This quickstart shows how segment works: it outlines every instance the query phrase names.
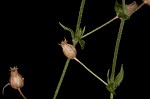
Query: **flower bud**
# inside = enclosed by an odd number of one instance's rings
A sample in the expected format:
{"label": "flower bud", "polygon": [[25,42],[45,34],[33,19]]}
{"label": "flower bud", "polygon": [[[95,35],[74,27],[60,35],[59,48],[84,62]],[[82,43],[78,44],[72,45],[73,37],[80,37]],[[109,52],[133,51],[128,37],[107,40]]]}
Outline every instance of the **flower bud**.
{"label": "flower bud", "polygon": [[148,4],[146,5],[150,6],[150,0],[143,0],[144,4]]}
{"label": "flower bud", "polygon": [[126,4],[127,10],[127,15],[130,16],[135,12],[138,7],[137,3],[135,1],[131,3],[127,5]]}
{"label": "flower bud", "polygon": [[66,38],[65,40],[60,43],[62,44],[59,44],[62,48],[64,54],[67,58],[72,59],[76,58],[76,54],[77,54],[76,48],[72,45],[67,43]]}

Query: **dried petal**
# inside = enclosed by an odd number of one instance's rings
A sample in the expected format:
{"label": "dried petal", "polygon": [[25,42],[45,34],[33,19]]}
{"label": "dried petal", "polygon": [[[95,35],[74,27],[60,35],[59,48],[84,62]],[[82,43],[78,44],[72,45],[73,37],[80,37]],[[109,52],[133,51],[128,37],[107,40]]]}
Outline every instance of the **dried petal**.
{"label": "dried petal", "polygon": [[58,44],[62,47],[63,52],[66,57],[70,59],[74,59],[75,58],[77,53],[76,48],[72,45],[67,43],[67,42],[66,38],[65,40],[60,43],[62,44]]}

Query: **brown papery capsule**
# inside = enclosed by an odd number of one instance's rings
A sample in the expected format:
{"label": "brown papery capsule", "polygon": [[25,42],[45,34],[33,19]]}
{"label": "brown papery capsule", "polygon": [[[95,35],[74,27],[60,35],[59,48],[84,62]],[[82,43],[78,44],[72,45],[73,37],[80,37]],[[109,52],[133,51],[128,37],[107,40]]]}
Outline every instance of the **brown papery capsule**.
{"label": "brown papery capsule", "polygon": [[62,48],[64,54],[67,58],[72,59],[76,58],[77,53],[76,48],[72,45],[67,43],[67,42],[66,38],[65,40],[60,43],[62,44],[59,44]]}
{"label": "brown papery capsule", "polygon": [[24,99],[27,99],[23,94],[20,88],[24,86],[24,78],[20,75],[22,74],[18,73],[18,68],[14,66],[12,69],[10,66],[10,72],[11,70],[10,74],[9,83],[6,84],[3,88],[2,92],[4,95],[4,91],[5,87],[7,87],[9,84],[12,88],[17,89]]}
{"label": "brown papery capsule", "polygon": [[[88,68],[79,60],[76,58],[77,53],[76,48],[72,45],[67,43],[67,42],[66,38],[65,40],[61,42],[62,43],[58,45],[62,45],[61,46],[63,50],[64,55],[68,58],[71,59],[73,59],[83,66],[83,67],[91,73],[93,74],[91,75],[93,75],[97,78],[101,80],[101,78],[100,78],[93,72]],[[106,83],[105,83],[106,85],[108,84]]]}
{"label": "brown papery capsule", "polygon": [[146,5],[150,6],[150,0],[143,0],[144,4],[148,4]]}
{"label": "brown papery capsule", "polygon": [[137,3],[135,1],[131,3],[127,5],[126,4],[127,10],[127,15],[130,16],[133,14],[138,7]]}
{"label": "brown papery capsule", "polygon": [[67,42],[66,38],[65,40],[61,42],[62,43],[58,45],[62,45],[61,46],[63,50],[64,55],[68,58],[70,59],[74,59],[75,60],[82,65],[84,65],[81,61],[76,58],[77,52],[75,46],[72,45],[67,43]]}

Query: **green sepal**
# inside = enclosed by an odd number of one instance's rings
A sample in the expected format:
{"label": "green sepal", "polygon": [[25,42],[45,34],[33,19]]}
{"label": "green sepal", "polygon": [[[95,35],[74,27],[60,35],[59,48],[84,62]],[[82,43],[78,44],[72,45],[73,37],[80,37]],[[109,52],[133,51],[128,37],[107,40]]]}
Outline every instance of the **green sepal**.
{"label": "green sepal", "polygon": [[110,69],[108,69],[107,76],[107,83],[109,84],[110,83],[110,79],[109,75]]}

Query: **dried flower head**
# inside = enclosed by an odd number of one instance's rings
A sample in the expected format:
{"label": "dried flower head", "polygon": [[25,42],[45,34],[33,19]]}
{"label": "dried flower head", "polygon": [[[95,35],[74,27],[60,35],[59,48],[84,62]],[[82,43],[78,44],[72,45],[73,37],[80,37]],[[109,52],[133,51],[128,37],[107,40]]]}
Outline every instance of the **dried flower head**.
{"label": "dried flower head", "polygon": [[3,88],[2,92],[4,95],[4,91],[5,87],[7,87],[9,85],[13,88],[18,90],[21,95],[22,95],[24,99],[28,99],[22,94],[24,93],[22,93],[20,88],[24,86],[24,79],[20,74],[19,72],[18,74],[18,68],[14,66],[13,69],[11,66],[10,69],[10,74],[9,83],[6,84]]}
{"label": "dried flower head", "polygon": [[131,3],[127,5],[126,4],[127,10],[127,15],[130,16],[135,12],[138,7],[137,3],[135,1]]}
{"label": "dried flower head", "polygon": [[72,45],[67,43],[67,42],[66,38],[65,40],[60,43],[62,44],[59,44],[62,48],[64,54],[67,58],[72,59],[76,58],[76,54],[77,54],[76,48]]}
{"label": "dried flower head", "polygon": [[148,4],[146,5],[150,6],[150,0],[143,0],[144,4]]}

